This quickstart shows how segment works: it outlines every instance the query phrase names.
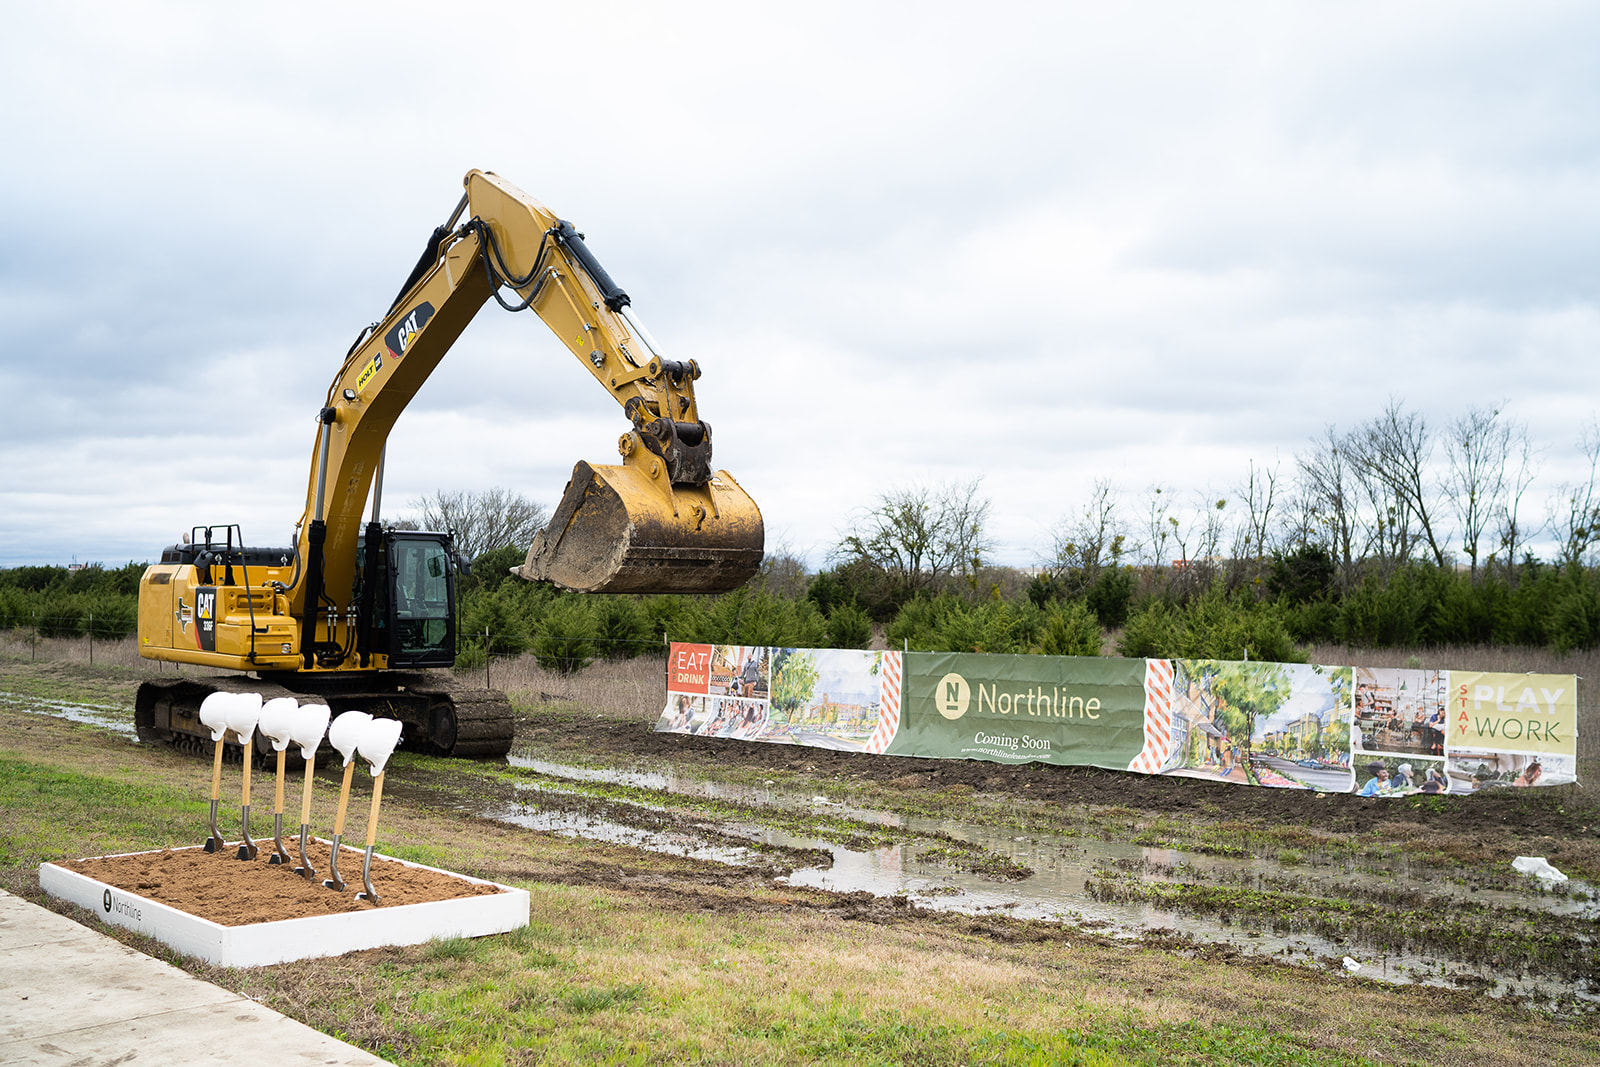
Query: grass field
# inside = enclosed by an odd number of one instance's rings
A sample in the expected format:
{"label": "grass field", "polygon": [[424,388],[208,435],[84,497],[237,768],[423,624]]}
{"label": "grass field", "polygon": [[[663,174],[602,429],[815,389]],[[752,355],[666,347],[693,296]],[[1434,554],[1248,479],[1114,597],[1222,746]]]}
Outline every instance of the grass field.
{"label": "grass field", "polygon": [[[1393,986],[1214,951],[1175,951],[1170,945],[1116,942],[1073,927],[927,912],[783,886],[761,875],[612,845],[558,837],[472,816],[399,791],[385,797],[379,848],[389,853],[520,886],[532,894],[532,923],[520,932],[245,970],[221,970],[178,957],[134,935],[96,928],[402,1064],[665,1063],[884,1064],[1586,1064],[1600,1061],[1600,1029],[1592,1017],[1560,1017],[1468,992]],[[98,653],[94,669],[84,661],[29,663],[25,646],[0,659],[0,691],[24,695],[0,700],[0,887],[98,925],[92,916],[41,898],[34,871],[41,860],[196,843],[203,835],[210,764],[89,727],[22,711],[29,694],[128,706],[141,668]],[[452,762],[408,755],[395,769],[449,778]],[[540,729],[541,704],[526,703],[522,728]],[[565,716],[581,693],[565,692],[548,714]]]}

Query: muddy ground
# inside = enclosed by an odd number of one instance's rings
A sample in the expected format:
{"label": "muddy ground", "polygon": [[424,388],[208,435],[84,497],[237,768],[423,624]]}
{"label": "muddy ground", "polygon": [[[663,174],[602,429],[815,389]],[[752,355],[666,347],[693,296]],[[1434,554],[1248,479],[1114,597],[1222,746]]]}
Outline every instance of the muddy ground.
{"label": "muddy ground", "polygon": [[[1555,837],[1555,848],[1569,853],[1588,870],[1600,872],[1600,794],[1562,787],[1543,792],[1503,790],[1475,797],[1405,798],[1390,800],[1337,795],[1316,799],[1304,792],[1143,775],[1093,768],[1034,764],[1006,766],[975,761],[899,758],[653,732],[654,714],[645,722],[595,720],[584,724],[588,751],[618,760],[689,762],[708,767],[797,772],[829,779],[837,777],[910,789],[1026,795],[1031,802],[1047,805],[1119,805],[1160,814],[1300,823],[1340,833],[1358,833],[1402,824],[1453,837],[1468,834],[1494,846],[1485,836],[1513,841]],[[530,740],[547,738],[552,711],[526,713]]]}
{"label": "muddy ground", "polygon": [[[864,850],[897,843],[999,885],[1028,885],[1036,871],[936,830],[898,830],[854,815],[867,812],[984,827],[1015,838],[1094,839],[1181,856],[1220,857],[1239,864],[1231,871],[1201,871],[1167,859],[1122,860],[1098,870],[1087,890],[1101,900],[1133,900],[1271,934],[1313,934],[1322,941],[1296,965],[1337,973],[1341,954],[1407,953],[1451,961],[1456,990],[1503,993],[1493,979],[1510,974],[1547,979],[1537,1010],[1592,1017],[1597,1003],[1591,979],[1600,969],[1600,922],[1582,900],[1504,901],[1529,887],[1509,866],[1515,855],[1543,856],[1576,879],[1600,885],[1600,792],[1579,786],[1497,791],[1471,797],[1356,798],[1083,768],[885,757],[653,732],[664,694],[658,667],[638,662],[599,665],[573,678],[499,665],[495,684],[509,691],[519,719],[513,761],[456,761],[398,754],[385,794],[422,811],[445,812],[485,845],[481,860],[463,872],[492,880],[617,888],[667,907],[719,913],[795,909],[890,926],[933,920],[927,903],[899,895],[775,889],[774,879],[829,862],[828,845]],[[688,837],[714,848],[748,847],[751,825],[779,829],[808,844],[752,846],[737,865],[652,858],[638,848],[573,846],[529,861],[519,849],[493,847],[525,833],[506,812],[589,814],[641,831]],[[517,764],[520,759],[609,771],[637,769],[825,799],[833,816],[735,800],[703,801],[610,784],[582,784]],[[135,662],[123,667],[55,663],[9,664],[3,688],[129,708],[137,681],[151,672]],[[1002,911],[936,920],[999,942],[1065,941],[1093,935],[1080,925],[1012,919]],[[1145,932],[1144,943],[1209,958],[1244,958],[1233,945],[1201,943],[1158,927]],[[1580,738],[1600,732],[1590,686],[1580,684]],[[1580,741],[1579,777],[1596,780],[1593,742]]]}

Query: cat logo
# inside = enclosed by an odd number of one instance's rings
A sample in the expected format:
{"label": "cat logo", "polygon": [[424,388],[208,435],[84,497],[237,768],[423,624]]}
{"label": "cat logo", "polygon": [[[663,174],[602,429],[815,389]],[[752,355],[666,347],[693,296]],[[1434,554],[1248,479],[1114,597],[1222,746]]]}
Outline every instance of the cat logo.
{"label": "cat logo", "polygon": [[414,308],[393,328],[386,333],[384,339],[388,354],[393,359],[397,360],[404,356],[414,338],[421,332],[434,314],[434,309],[430,302],[423,301]]}
{"label": "cat logo", "polygon": [[213,619],[216,594],[212,592],[198,592],[196,598],[196,604],[198,616],[201,620],[208,621]]}

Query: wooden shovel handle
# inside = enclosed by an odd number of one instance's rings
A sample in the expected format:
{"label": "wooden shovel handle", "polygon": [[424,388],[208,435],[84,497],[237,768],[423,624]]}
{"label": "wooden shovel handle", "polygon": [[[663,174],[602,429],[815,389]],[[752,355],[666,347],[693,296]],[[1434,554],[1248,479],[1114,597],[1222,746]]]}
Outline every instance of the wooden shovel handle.
{"label": "wooden shovel handle", "polygon": [[284,812],[285,796],[285,781],[287,749],[277,751],[277,763],[276,786],[274,815],[280,815]]}
{"label": "wooden shovel handle", "polygon": [[309,825],[313,785],[314,758],[305,760],[305,770],[303,791],[301,824]]}
{"label": "wooden shovel handle", "polygon": [[366,842],[366,848],[371,849],[374,845],[384,776],[384,772],[380,772],[374,779]]}
{"label": "wooden shovel handle", "polygon": [[353,760],[345,766],[340,798],[338,805],[334,830],[335,835],[342,835],[348,804],[354,770],[356,765]]}
{"label": "wooden shovel handle", "polygon": [[246,744],[242,748],[243,758],[242,803],[246,807],[250,806],[251,783],[252,745]]}
{"label": "wooden shovel handle", "polygon": [[215,748],[211,796],[211,801],[218,801],[220,797],[220,784],[224,747],[224,740],[218,740],[215,744]]}

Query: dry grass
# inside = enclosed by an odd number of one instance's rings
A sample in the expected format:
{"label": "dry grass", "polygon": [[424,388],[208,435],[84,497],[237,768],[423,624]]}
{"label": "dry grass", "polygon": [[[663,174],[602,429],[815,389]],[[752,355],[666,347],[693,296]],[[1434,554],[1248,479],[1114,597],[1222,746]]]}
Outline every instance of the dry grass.
{"label": "dry grass", "polygon": [[[494,687],[506,692],[516,705],[554,702],[575,703],[604,716],[654,722],[665,702],[665,655],[649,655],[621,661],[599,661],[579,672],[564,674],[543,670],[530,654],[516,659],[495,659],[489,667],[488,676]],[[483,678],[484,672],[480,669],[461,676]]]}

